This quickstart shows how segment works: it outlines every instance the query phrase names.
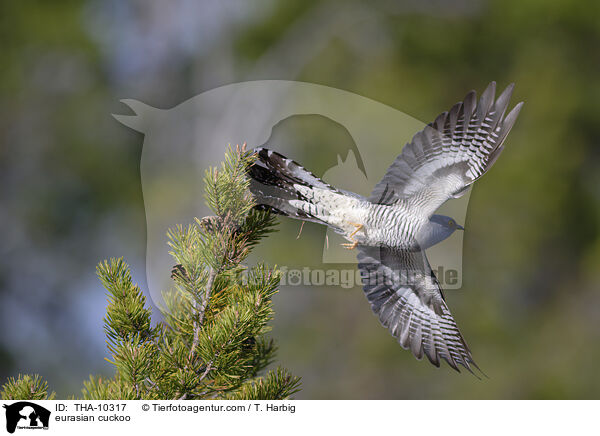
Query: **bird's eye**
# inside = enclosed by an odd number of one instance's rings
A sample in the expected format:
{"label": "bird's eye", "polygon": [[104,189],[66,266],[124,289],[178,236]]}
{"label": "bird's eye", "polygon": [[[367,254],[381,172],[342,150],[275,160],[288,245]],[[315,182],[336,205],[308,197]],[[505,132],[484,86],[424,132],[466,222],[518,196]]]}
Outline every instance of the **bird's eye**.
{"label": "bird's eye", "polygon": [[451,228],[454,224],[454,223],[451,219],[448,223],[448,224]]}

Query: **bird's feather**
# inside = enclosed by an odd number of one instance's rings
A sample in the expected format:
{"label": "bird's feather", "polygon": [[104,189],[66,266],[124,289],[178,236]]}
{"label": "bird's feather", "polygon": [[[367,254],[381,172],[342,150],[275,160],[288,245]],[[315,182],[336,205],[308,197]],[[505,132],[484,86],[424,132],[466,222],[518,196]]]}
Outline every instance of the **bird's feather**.
{"label": "bird's feather", "polygon": [[469,92],[464,100],[454,105],[449,111],[441,114],[421,131],[417,133],[392,164],[381,181],[377,184],[369,198],[370,201],[381,204],[398,204],[410,208],[413,213],[418,213],[424,218],[428,218],[448,199],[462,195],[472,183],[489,170],[503,149],[503,142],[513,126],[523,103],[517,104],[509,114],[504,116],[514,87],[511,83],[494,102],[496,83],[492,82],[483,93],[478,102],[474,91]]}
{"label": "bird's feather", "polygon": [[457,326],[445,302],[438,282],[423,251],[407,251],[384,247],[373,247],[359,246],[359,253],[358,257],[364,291],[373,311],[379,318],[381,322],[399,342],[402,347],[410,350],[417,359],[427,356],[431,363],[439,367],[441,360],[445,360],[452,368],[459,370],[459,365],[472,372],[473,368],[477,368],[470,351]]}

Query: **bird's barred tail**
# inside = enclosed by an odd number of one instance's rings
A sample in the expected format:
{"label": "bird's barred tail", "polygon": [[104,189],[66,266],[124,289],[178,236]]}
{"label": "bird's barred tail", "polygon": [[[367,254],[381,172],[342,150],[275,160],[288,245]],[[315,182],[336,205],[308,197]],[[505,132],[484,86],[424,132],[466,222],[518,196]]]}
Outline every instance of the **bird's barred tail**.
{"label": "bird's barred tail", "polygon": [[290,217],[330,225],[326,218],[328,214],[319,200],[324,196],[339,195],[338,190],[325,182],[294,161],[274,151],[264,148],[255,148],[256,160],[249,170],[249,174],[251,178],[250,189],[257,202],[257,207]]}

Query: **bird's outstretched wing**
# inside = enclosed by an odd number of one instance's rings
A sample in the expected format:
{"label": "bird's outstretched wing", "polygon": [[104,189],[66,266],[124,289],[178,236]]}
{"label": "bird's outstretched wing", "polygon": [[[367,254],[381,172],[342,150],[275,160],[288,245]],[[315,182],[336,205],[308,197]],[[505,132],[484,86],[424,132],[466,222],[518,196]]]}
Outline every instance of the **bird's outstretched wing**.
{"label": "bird's outstretched wing", "polygon": [[442,358],[453,368],[459,372],[459,364],[473,373],[472,367],[479,369],[473,360],[471,353],[456,324],[446,304],[437,280],[423,251],[407,251],[383,247],[359,246],[358,258],[364,290],[373,311],[379,318],[381,322],[399,342],[402,347],[410,350],[417,359],[427,356],[430,362],[439,368]]}
{"label": "bird's outstretched wing", "polygon": [[522,102],[518,104],[505,116],[514,85],[509,85],[495,101],[495,93],[496,84],[492,81],[477,102],[475,91],[468,93],[463,101],[456,104],[447,112],[440,114],[437,119],[415,135],[392,164],[383,178],[374,189],[368,200],[376,203],[389,204],[404,202],[410,207],[414,207],[413,211],[427,218],[448,199],[459,196],[464,193],[471,184],[489,170],[503,149],[503,143],[512,128],[522,106]]}

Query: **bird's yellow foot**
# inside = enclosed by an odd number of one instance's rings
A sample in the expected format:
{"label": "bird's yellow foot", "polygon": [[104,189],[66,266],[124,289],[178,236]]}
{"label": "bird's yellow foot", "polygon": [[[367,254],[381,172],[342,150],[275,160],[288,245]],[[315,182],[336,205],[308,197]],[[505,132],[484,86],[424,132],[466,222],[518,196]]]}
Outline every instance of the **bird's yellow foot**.
{"label": "bird's yellow foot", "polygon": [[364,227],[363,224],[359,224],[351,222],[348,223],[350,224],[356,227],[356,228],[349,236],[349,238],[351,238],[359,231]]}
{"label": "bird's yellow foot", "polygon": [[348,223],[356,227],[356,229],[351,233],[347,237],[353,241],[350,243],[345,243],[341,244],[345,249],[351,250],[356,248],[358,244],[357,240],[353,239],[354,234],[355,235],[364,227],[363,224],[359,224],[351,222]]}
{"label": "bird's yellow foot", "polygon": [[354,241],[353,243],[342,243],[341,245],[345,248],[349,250],[355,249],[357,247],[358,243],[358,241]]}

